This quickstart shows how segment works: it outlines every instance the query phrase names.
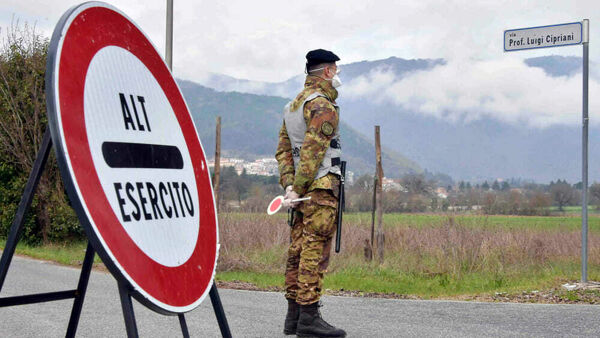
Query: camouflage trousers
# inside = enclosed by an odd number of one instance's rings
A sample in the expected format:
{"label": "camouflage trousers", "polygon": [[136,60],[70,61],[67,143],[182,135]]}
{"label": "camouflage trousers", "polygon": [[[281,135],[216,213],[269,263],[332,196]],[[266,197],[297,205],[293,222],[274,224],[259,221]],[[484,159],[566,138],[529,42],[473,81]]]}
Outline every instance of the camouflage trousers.
{"label": "camouflage trousers", "polygon": [[336,217],[337,199],[330,190],[315,189],[304,196],[311,196],[311,200],[305,201],[296,209],[293,226],[291,230],[291,243],[289,248],[285,274],[286,298],[296,300],[298,304],[307,305],[317,302],[321,296],[323,277],[329,263],[333,235],[336,229]]}

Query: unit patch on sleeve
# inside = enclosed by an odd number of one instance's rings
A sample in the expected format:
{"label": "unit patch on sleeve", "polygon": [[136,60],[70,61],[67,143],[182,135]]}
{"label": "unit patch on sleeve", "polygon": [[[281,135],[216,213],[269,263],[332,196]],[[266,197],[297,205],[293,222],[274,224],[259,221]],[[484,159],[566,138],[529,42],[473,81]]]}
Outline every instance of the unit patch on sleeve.
{"label": "unit patch on sleeve", "polygon": [[326,136],[330,136],[333,134],[334,130],[333,126],[328,122],[323,122],[323,123],[321,126],[321,132]]}

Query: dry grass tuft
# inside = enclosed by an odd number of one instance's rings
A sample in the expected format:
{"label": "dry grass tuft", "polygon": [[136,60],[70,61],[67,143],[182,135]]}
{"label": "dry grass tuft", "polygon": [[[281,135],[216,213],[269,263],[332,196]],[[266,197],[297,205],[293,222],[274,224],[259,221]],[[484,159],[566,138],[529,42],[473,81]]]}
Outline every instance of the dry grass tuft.
{"label": "dry grass tuft", "polygon": [[[425,225],[416,227],[399,223],[387,227],[385,235],[386,248],[385,252],[386,266],[410,273],[432,276],[446,274],[457,276],[473,272],[487,272],[500,273],[527,266],[543,266],[553,262],[579,262],[581,250],[581,232],[566,229],[559,231],[549,231],[536,229],[480,228],[464,225],[450,215],[445,222]],[[220,214],[220,236],[221,248],[219,262],[219,271],[240,270],[262,272],[284,272],[286,251],[289,240],[289,228],[284,218],[256,214]],[[353,267],[363,267],[367,268],[372,265],[365,261],[365,240],[370,238],[369,226],[360,222],[344,224],[341,254],[332,254],[331,270]],[[593,232],[589,236],[589,264],[600,264],[600,237]]]}

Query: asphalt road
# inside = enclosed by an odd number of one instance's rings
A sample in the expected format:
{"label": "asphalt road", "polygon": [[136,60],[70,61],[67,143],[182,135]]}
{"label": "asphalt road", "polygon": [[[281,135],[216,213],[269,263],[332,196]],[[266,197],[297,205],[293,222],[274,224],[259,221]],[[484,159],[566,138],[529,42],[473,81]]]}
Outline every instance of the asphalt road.
{"label": "asphalt road", "polygon": [[[576,305],[557,305],[398,300],[339,297],[324,297],[323,316],[331,323],[347,330],[349,337],[505,337],[524,336],[531,337],[600,336],[600,306]],[[285,337],[281,332],[286,305],[283,295],[279,293],[240,291],[221,289],[220,293],[230,326],[234,337]],[[110,274],[94,271],[91,276],[78,330],[78,337],[125,337],[125,331],[116,282]],[[4,308],[0,308],[0,337],[61,337],[65,334],[71,307],[72,299],[45,303]],[[72,289],[76,286],[80,270],[15,256],[0,297]],[[175,337],[182,336],[177,317],[163,316],[147,309],[134,301],[134,306],[140,337]],[[208,298],[201,306],[186,315],[188,326],[192,337],[220,337],[218,325]]]}

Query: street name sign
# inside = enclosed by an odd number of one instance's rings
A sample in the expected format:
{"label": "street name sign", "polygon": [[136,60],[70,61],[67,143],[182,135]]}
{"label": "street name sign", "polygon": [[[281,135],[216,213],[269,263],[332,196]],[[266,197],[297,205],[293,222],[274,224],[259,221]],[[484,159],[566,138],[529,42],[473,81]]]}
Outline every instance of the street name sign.
{"label": "street name sign", "polygon": [[506,52],[540,48],[557,47],[581,44],[583,48],[582,67],[582,97],[582,122],[583,126],[582,131],[582,246],[582,282],[587,283],[588,219],[588,133],[589,117],[588,113],[589,81],[589,20],[585,19],[581,22],[569,23],[545,26],[526,28],[508,30],[504,31],[504,51]]}
{"label": "street name sign", "polygon": [[545,26],[506,30],[504,33],[504,51],[515,51],[529,49],[555,47],[580,44],[583,42],[583,29],[581,21],[580,22],[569,23]]}
{"label": "street name sign", "polygon": [[49,50],[46,84],[49,124],[62,177],[72,204],[95,250],[118,281],[129,285],[134,298],[155,311],[167,314],[179,314],[192,310],[202,302],[212,287],[218,252],[218,227],[209,171],[203,149],[189,110],[179,88],[165,63],[151,42],[136,24],[116,8],[102,2],[89,2],[71,8],[60,20],[53,34]]}

